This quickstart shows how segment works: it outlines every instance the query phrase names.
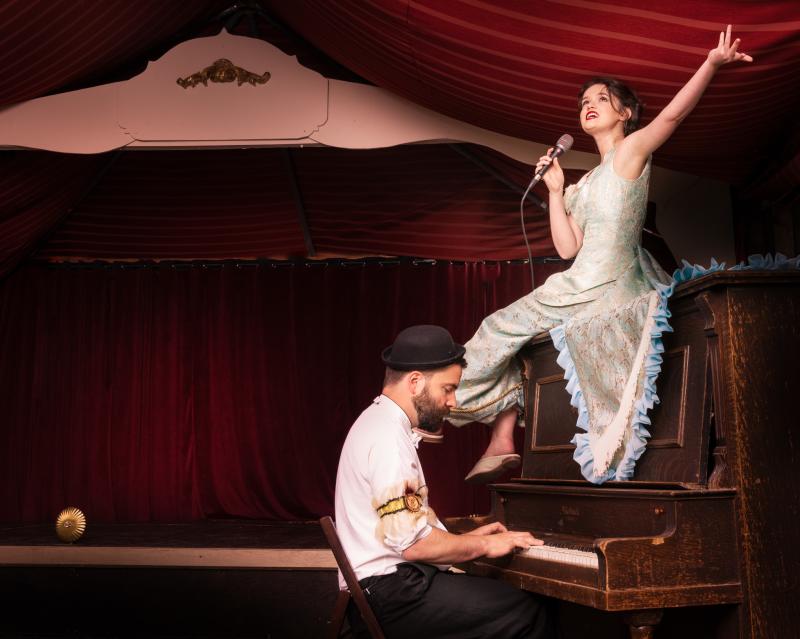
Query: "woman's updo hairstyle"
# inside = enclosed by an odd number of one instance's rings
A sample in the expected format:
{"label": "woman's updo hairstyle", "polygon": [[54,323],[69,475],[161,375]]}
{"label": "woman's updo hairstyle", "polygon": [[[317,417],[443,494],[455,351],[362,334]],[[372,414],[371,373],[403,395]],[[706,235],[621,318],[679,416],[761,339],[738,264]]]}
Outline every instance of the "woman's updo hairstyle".
{"label": "woman's updo hairstyle", "polygon": [[626,136],[639,128],[640,118],[644,110],[644,106],[635,92],[629,87],[616,79],[608,77],[593,77],[585,82],[581,88],[578,95],[578,101],[579,111],[582,107],[581,103],[586,90],[592,86],[599,84],[604,85],[616,101],[616,105],[612,104],[619,113],[625,108],[629,108],[631,112],[631,117],[626,120],[624,124],[624,133]]}

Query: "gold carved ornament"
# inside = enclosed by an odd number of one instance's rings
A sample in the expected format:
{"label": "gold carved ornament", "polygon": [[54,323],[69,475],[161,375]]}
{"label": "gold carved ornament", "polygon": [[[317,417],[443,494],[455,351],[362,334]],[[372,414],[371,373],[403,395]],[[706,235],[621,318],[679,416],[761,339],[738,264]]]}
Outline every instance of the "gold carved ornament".
{"label": "gold carved ornament", "polygon": [[236,81],[238,86],[247,83],[251,85],[264,84],[272,77],[268,71],[260,75],[246,70],[235,65],[228,59],[218,59],[211,65],[202,70],[183,78],[179,78],[175,81],[184,89],[202,84],[207,87],[209,81],[216,83],[228,83]]}
{"label": "gold carved ornament", "polygon": [[86,517],[80,509],[73,507],[68,507],[59,514],[56,521],[56,533],[59,539],[65,543],[72,543],[78,540],[83,534],[86,528]]}

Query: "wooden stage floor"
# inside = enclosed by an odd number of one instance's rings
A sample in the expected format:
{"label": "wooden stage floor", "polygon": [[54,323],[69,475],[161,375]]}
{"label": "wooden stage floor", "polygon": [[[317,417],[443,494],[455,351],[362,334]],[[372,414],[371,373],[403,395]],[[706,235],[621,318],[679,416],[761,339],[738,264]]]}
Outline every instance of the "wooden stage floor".
{"label": "wooden stage floor", "polygon": [[142,523],[96,524],[89,522],[84,536],[74,544],[64,544],[56,537],[54,524],[0,524],[0,566],[53,566],[231,568],[323,570],[337,567],[317,522],[270,522],[231,520],[206,520],[197,522],[168,524]]}

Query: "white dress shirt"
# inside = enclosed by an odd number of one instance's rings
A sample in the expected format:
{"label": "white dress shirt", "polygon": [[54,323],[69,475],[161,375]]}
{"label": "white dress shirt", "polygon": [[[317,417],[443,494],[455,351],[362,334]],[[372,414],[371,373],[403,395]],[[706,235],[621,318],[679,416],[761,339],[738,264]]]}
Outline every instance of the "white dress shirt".
{"label": "white dress shirt", "polygon": [[[401,552],[432,532],[432,526],[446,530],[428,505],[427,487],[416,449],[421,437],[412,431],[411,423],[403,409],[385,395],[380,395],[359,417],[350,429],[341,453],[336,480],[335,515],[338,536],[358,579],[395,572],[397,564],[404,562]],[[340,571],[339,576],[340,588],[345,590],[346,586]]]}

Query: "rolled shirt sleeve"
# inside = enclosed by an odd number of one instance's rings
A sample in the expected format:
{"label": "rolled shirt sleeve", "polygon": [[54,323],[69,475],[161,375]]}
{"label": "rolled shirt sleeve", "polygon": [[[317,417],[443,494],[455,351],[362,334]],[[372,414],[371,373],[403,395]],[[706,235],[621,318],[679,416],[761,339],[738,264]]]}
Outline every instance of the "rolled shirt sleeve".
{"label": "rolled shirt sleeve", "polygon": [[430,534],[433,525],[437,524],[438,520],[428,504],[428,492],[416,454],[408,455],[402,442],[383,442],[377,442],[370,452],[368,467],[369,481],[372,491],[372,504],[378,515],[376,534],[377,538],[388,547],[399,554],[418,541]]}

